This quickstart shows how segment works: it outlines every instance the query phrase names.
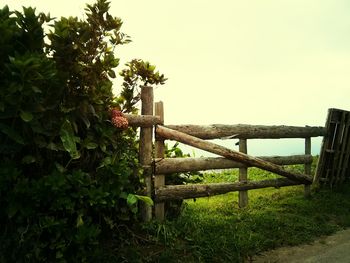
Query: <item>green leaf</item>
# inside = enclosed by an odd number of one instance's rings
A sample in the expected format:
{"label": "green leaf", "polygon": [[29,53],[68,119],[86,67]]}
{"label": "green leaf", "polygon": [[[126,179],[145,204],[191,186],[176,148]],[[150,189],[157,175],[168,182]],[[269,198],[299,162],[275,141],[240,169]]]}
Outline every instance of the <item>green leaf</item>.
{"label": "green leaf", "polygon": [[33,115],[29,112],[24,111],[20,111],[20,117],[21,117],[23,121],[28,122],[29,122],[33,119]]}
{"label": "green leaf", "polygon": [[61,251],[57,251],[56,254],[56,259],[60,259],[63,258],[63,253]]}
{"label": "green leaf", "polygon": [[102,144],[99,145],[99,146],[102,151],[106,153],[106,145]]}
{"label": "green leaf", "polygon": [[149,197],[148,196],[144,196],[133,194],[128,194],[127,199],[127,203],[129,206],[133,206],[135,204],[139,201],[141,201],[145,203],[150,206],[153,206],[154,204],[153,200]]}
{"label": "green leaf", "polygon": [[136,198],[141,201],[145,203],[150,206],[153,206],[154,204],[153,200],[149,197],[147,196],[145,196],[135,195]]}
{"label": "green leaf", "polygon": [[7,209],[7,214],[9,218],[12,218],[19,210],[17,205],[16,207],[16,203],[12,202],[14,203],[10,203],[8,208]]}
{"label": "green leaf", "polygon": [[32,90],[36,93],[42,93],[42,91],[40,90],[41,89],[35,86],[32,86]]}
{"label": "green leaf", "polygon": [[80,138],[78,138],[74,136],[74,132],[71,124],[69,120],[65,120],[65,121],[61,128],[60,133],[60,137],[62,142],[65,149],[70,155],[72,159],[79,159],[80,157],[80,155],[78,151],[76,145],[76,141]]}
{"label": "green leaf", "polygon": [[105,157],[102,162],[98,168],[98,169],[109,165],[112,163],[112,158],[110,157]]}
{"label": "green leaf", "polygon": [[52,142],[50,142],[47,146],[46,148],[54,151],[58,151],[62,149],[59,148],[59,146]]}
{"label": "green leaf", "polygon": [[88,149],[96,149],[98,146],[98,144],[91,142],[90,142],[86,144],[85,143],[85,147]]}
{"label": "green leaf", "polygon": [[109,70],[108,72],[108,76],[112,78],[116,78],[116,75],[114,71],[113,70]]}
{"label": "green leaf", "polygon": [[119,196],[119,197],[123,199],[127,199],[128,194],[125,192],[121,192]]}
{"label": "green leaf", "polygon": [[138,199],[136,196],[137,195],[132,194],[128,194],[127,200],[127,204],[130,206],[132,206],[137,203]]}
{"label": "green leaf", "polygon": [[62,105],[61,110],[63,113],[68,113],[75,110],[77,108],[73,107],[69,107],[69,108],[63,106]]}
{"label": "green leaf", "polygon": [[66,172],[67,170],[65,167],[60,164],[56,162],[55,161],[55,165],[58,171],[62,173]]}
{"label": "green leaf", "polygon": [[26,155],[26,156],[22,158],[22,164],[30,164],[36,162],[36,158],[34,156],[30,155]]}
{"label": "green leaf", "polygon": [[81,118],[86,126],[87,129],[91,128],[90,127],[90,123],[89,119],[85,116],[81,116]]}
{"label": "green leaf", "polygon": [[80,226],[84,225],[84,220],[83,222],[82,216],[83,215],[79,214],[76,221],[76,227],[80,227]]}
{"label": "green leaf", "polygon": [[19,133],[18,134],[15,130],[8,126],[4,124],[0,123],[0,131],[5,134],[14,141],[18,143],[23,145],[25,144],[24,140]]}

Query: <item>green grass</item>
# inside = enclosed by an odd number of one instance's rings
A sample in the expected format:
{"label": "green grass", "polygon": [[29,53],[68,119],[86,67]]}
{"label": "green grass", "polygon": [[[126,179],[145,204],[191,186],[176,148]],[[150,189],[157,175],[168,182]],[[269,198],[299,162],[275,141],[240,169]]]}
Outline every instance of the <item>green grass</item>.
{"label": "green grass", "polygon": [[[262,251],[288,245],[295,245],[310,242],[320,236],[329,234],[346,227],[350,227],[350,185],[345,185],[341,189],[333,190],[320,190],[313,193],[311,199],[305,199],[303,195],[303,186],[296,186],[277,189],[271,188],[249,191],[249,206],[244,209],[238,209],[238,193],[229,193],[224,195],[185,201],[181,217],[160,224],[154,223],[149,224],[144,227],[153,238],[153,243],[148,243],[147,252],[140,252],[145,248],[139,247],[139,252],[142,257],[141,262],[241,262]],[[236,181],[237,177],[237,171],[224,171],[219,174],[205,174],[204,183]],[[254,168],[249,170],[249,178],[254,179],[276,178],[276,176]]]}

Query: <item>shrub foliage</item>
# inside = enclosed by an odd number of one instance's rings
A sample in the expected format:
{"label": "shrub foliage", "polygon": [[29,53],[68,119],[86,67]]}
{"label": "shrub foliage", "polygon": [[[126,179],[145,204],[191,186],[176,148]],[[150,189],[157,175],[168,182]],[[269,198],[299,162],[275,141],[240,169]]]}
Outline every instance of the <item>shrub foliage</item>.
{"label": "shrub foliage", "polygon": [[[141,187],[138,172],[136,131],[132,129],[120,130],[111,125],[110,108],[117,108],[126,112],[136,112],[137,84],[163,84],[165,79],[151,64],[136,59],[128,64],[121,74],[124,79],[121,95],[115,98],[112,92],[112,79],[116,77],[115,70],[120,61],[115,56],[116,47],[130,42],[129,37],[121,32],[122,21],[109,14],[109,1],[99,0],[94,4],[86,7],[85,21],[72,17],[55,20],[42,13],[37,14],[34,8],[23,8],[22,12],[11,12],[7,6],[0,10],[0,191],[0,262],[102,262],[101,244],[110,238],[118,238],[118,224],[129,225],[137,220],[137,190]],[[46,35],[44,29],[49,25],[50,30]]]}

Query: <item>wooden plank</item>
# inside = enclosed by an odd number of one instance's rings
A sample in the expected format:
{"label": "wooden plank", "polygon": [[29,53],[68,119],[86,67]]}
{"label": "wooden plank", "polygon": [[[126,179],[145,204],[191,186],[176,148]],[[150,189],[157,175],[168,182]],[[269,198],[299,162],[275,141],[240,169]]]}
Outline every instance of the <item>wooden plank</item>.
{"label": "wooden plank", "polygon": [[282,167],[255,157],[249,155],[225,148],[225,147],[212,143],[181,132],[170,129],[163,126],[158,125],[156,128],[156,134],[161,137],[168,139],[175,140],[192,146],[212,153],[217,154],[229,159],[240,162],[244,164],[256,167],[278,174],[286,177],[292,180],[295,180],[307,184],[312,182],[311,176],[299,173],[287,171]]}
{"label": "wooden plank", "polygon": [[344,169],[345,164],[344,162],[346,153],[348,150],[347,145],[348,147],[347,138],[348,138],[349,126],[347,121],[348,119],[348,113],[343,111],[342,115],[341,126],[340,125],[341,132],[340,134],[338,160],[336,174],[335,184],[337,185],[342,184],[344,180],[342,176],[342,172]]}
{"label": "wooden plank", "polygon": [[228,193],[228,192],[248,190],[264,188],[271,187],[275,187],[277,188],[287,186],[299,185],[301,183],[285,178],[280,178],[276,179],[257,181],[249,181],[245,183],[241,182],[231,183],[205,184],[183,185],[165,186],[156,190],[156,202],[162,202],[168,200],[180,200],[193,198],[210,196]]}
{"label": "wooden plank", "polygon": [[341,111],[340,115],[340,119],[339,130],[339,134],[337,139],[338,143],[338,148],[336,153],[334,157],[336,162],[335,161],[335,165],[336,169],[334,169],[334,175],[333,173],[334,178],[333,185],[338,185],[339,184],[341,180],[340,175],[341,175],[344,153],[344,146],[345,146],[344,142],[344,138],[346,127],[346,113]]}
{"label": "wooden plank", "polygon": [[[157,138],[155,142],[155,157],[158,158],[164,158],[165,153],[165,149],[164,140],[160,138]],[[164,202],[160,202],[155,204],[155,218],[160,222],[164,220],[165,214],[165,206]],[[155,103],[155,114],[160,120],[160,124],[164,124],[164,106],[162,101]],[[161,174],[157,175],[154,179],[154,188],[157,189],[164,186],[165,184],[165,176]]]}
{"label": "wooden plank", "polygon": [[343,182],[349,179],[350,177],[349,170],[350,152],[350,112],[348,112],[347,117],[346,125],[348,131],[346,136],[345,137],[345,154],[344,158],[343,167],[342,171],[341,176]]}
{"label": "wooden plank", "polygon": [[339,185],[345,180],[348,171],[349,163],[349,157],[347,154],[350,144],[349,140],[350,128],[348,127],[350,123],[348,119],[349,119],[350,112],[342,110],[336,109],[329,109],[329,117],[326,119],[329,123],[327,129],[327,144],[322,145],[320,160],[322,160],[322,166],[320,161],[319,163],[316,176],[317,178],[323,179],[325,183],[332,187]]}
{"label": "wooden plank", "polygon": [[[241,190],[243,191],[239,191],[238,202],[240,208],[243,208],[247,206],[248,204],[248,191],[246,190]],[[246,183],[248,179],[248,169],[245,165],[244,167],[239,168],[239,182],[244,183]],[[247,139],[240,139],[239,142],[239,151],[242,153],[247,154]]]}
{"label": "wooden plank", "polygon": [[330,184],[332,187],[336,185],[338,180],[337,179],[337,170],[339,169],[340,153],[341,144],[343,127],[344,126],[342,121],[343,117],[343,112],[338,110],[334,112],[335,114],[333,115],[336,127],[333,138],[332,143],[332,148],[334,151],[334,155],[332,161],[332,169],[331,169],[329,174],[330,178]]}
{"label": "wooden plank", "polygon": [[[144,170],[144,178],[146,189],[147,196],[151,198],[152,196],[152,151],[153,145],[152,141],[153,133],[153,128],[148,128],[142,127],[140,131],[140,141],[139,152],[140,156],[139,157],[140,163]],[[153,87],[143,86],[141,89],[141,103],[142,101],[141,110],[141,115],[153,115]],[[144,221],[150,221],[152,218],[152,207],[144,203],[143,204],[142,212]]]}
{"label": "wooden plank", "polygon": [[314,178],[314,183],[317,185],[321,183],[322,181],[326,181],[326,175],[328,167],[329,152],[331,144],[331,138],[333,133],[332,128],[331,120],[332,120],[333,109],[328,109],[328,112],[326,121],[325,125],[326,133],[323,138],[321,145],[320,155],[319,158],[316,169],[316,174]]}
{"label": "wooden plank", "polygon": [[167,125],[168,128],[182,132],[202,139],[230,139],[234,138],[253,139],[264,139],[287,138],[304,138],[311,137],[324,136],[326,132],[325,127],[310,127],[288,126],[281,125],[281,126],[250,125],[241,124],[235,125],[227,125],[215,124],[213,125]]}
{"label": "wooden plank", "polygon": [[124,117],[127,118],[129,125],[129,126],[136,127],[152,127],[157,124],[162,124],[161,120],[160,120],[159,116],[147,115],[141,115],[127,114],[123,114]]}
{"label": "wooden plank", "polygon": [[[309,137],[307,138],[305,138],[305,155],[311,155],[311,138]],[[305,186],[304,184],[304,195],[307,199],[308,198],[311,196],[311,186],[310,184],[306,184]],[[309,163],[304,165],[304,173],[310,175],[311,175],[311,163]]]}
{"label": "wooden plank", "polygon": [[334,156],[336,152],[335,149],[335,142],[338,131],[338,126],[339,124],[337,120],[337,114],[338,110],[334,109],[331,109],[330,117],[329,136],[329,137],[326,154],[325,171],[324,178],[328,185],[332,186],[333,182],[332,181],[332,173],[334,165]]}
{"label": "wooden plank", "polygon": [[[245,165],[240,162],[238,162],[221,157],[208,157],[192,158],[161,158],[155,159],[155,174],[166,174],[197,171],[209,170],[222,169],[226,169],[241,168],[246,166],[251,167],[250,165]],[[292,156],[258,156],[258,158],[278,165],[284,165],[307,164],[311,164],[313,159],[311,155],[294,155]]]}

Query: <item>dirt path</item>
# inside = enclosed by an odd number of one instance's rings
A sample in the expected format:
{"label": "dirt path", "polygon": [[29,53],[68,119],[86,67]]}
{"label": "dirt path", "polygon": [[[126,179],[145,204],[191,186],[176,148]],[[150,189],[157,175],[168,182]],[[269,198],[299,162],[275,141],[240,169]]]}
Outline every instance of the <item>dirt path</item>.
{"label": "dirt path", "polygon": [[254,257],[253,258],[252,262],[257,263],[276,263],[280,262],[285,263],[293,262],[322,263],[350,263],[350,229],[346,230],[340,231],[333,235],[319,239],[311,244],[294,247],[285,247],[263,253],[262,255]]}

